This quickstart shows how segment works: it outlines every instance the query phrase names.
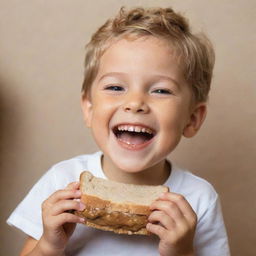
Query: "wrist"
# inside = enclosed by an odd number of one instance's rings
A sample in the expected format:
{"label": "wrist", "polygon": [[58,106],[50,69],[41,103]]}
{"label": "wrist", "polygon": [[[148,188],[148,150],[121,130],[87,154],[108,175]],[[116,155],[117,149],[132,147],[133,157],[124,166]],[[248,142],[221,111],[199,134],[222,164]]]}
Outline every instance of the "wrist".
{"label": "wrist", "polygon": [[194,251],[186,254],[182,254],[182,256],[195,256]]}
{"label": "wrist", "polygon": [[[43,238],[45,237],[41,237],[41,238],[38,242],[36,247],[34,248],[33,253],[35,253],[35,255],[42,256],[65,256],[64,249],[60,249],[54,248]],[[31,255],[33,255],[32,253]]]}
{"label": "wrist", "polygon": [[171,255],[180,256],[195,256],[195,255],[194,251],[191,251],[187,252],[177,252]]}

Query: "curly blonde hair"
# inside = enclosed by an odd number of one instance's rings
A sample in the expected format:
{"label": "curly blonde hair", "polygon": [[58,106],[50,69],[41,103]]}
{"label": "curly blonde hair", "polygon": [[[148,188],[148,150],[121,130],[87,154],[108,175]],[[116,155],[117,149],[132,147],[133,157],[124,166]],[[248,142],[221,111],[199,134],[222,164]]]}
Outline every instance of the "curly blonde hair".
{"label": "curly blonde hair", "polygon": [[181,61],[182,65],[184,78],[192,89],[193,98],[197,102],[203,102],[207,101],[211,83],[215,57],[214,51],[211,43],[207,37],[202,33],[198,34],[193,34],[186,19],[181,15],[175,12],[170,8],[134,8],[127,11],[123,6],[117,15],[112,19],[107,20],[105,24],[100,27],[92,36],[90,42],[86,45],[85,68],[85,74],[82,89],[83,94],[87,94],[97,74],[101,57],[109,46],[115,41],[125,37],[134,36],[136,38],[144,36],[153,36],[161,39],[165,39],[175,50]]}

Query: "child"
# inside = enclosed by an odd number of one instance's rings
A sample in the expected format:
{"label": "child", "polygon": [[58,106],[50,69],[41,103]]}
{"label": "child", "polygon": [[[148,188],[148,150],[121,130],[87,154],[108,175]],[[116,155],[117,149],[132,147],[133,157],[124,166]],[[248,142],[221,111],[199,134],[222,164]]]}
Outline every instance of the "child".
{"label": "child", "polygon": [[[214,61],[214,54],[210,43],[204,36],[192,34],[186,20],[169,8],[146,9],[138,8],[126,11],[123,7],[115,18],[106,22],[93,36],[87,47],[85,63],[85,77],[82,90],[82,108],[87,126],[91,128],[93,136],[101,151],[94,154],[79,156],[55,165],[38,181],[26,197],[8,219],[8,223],[24,231],[29,236],[20,255],[134,255],[189,256],[193,255],[208,256],[224,256],[229,255],[228,243],[217,193],[209,183],[178,167],[166,159],[178,144],[182,136],[189,138],[197,133],[206,116],[206,103],[210,86]],[[82,170],[89,170],[96,176],[126,183],[159,185],[164,184],[170,187],[171,192],[164,194],[150,206],[152,210],[147,228],[154,236],[136,236],[120,235],[94,229],[81,225],[85,220],[71,214],[69,210],[84,210],[84,205],[79,201],[80,195],[78,179]]]}

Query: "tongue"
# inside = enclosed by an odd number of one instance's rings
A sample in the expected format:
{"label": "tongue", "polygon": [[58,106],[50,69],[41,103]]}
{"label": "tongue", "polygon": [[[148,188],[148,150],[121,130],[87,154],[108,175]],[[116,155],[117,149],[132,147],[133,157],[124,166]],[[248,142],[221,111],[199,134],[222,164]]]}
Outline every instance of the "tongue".
{"label": "tongue", "polygon": [[123,132],[118,136],[118,139],[125,143],[130,144],[137,145],[145,143],[148,140],[147,137],[140,133]]}

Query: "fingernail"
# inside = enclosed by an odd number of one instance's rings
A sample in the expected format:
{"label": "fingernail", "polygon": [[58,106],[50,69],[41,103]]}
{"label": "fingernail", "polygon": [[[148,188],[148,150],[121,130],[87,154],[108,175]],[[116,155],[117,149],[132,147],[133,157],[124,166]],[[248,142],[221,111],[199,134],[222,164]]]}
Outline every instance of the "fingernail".
{"label": "fingernail", "polygon": [[85,223],[85,219],[81,217],[80,219],[79,217],[79,219],[81,223]]}
{"label": "fingernail", "polygon": [[76,196],[81,196],[81,194],[82,194],[80,190],[78,190],[75,192]]}
{"label": "fingernail", "polygon": [[81,211],[85,209],[85,205],[83,203],[79,203],[79,210]]}
{"label": "fingernail", "polygon": [[160,198],[164,198],[166,193],[162,193],[159,197]]}
{"label": "fingernail", "polygon": [[74,182],[73,184],[76,188],[79,184],[79,182]]}

